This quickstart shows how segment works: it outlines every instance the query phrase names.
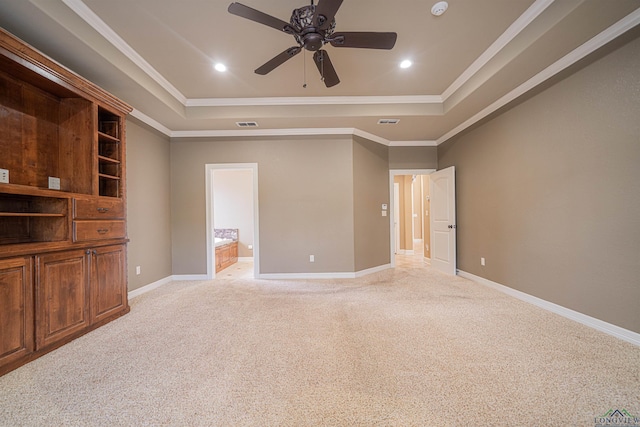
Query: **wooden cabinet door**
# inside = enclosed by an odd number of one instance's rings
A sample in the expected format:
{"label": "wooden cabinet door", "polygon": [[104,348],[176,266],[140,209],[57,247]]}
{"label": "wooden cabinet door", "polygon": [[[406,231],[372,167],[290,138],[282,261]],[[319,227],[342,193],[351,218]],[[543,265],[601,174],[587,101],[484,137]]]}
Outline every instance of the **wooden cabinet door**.
{"label": "wooden cabinet door", "polygon": [[91,266],[91,323],[95,323],[116,313],[125,309],[128,303],[127,296],[125,269],[125,262],[126,256],[125,249],[125,245],[113,245],[115,246],[100,247],[92,251]]}
{"label": "wooden cabinet door", "polygon": [[17,258],[13,259],[0,260],[0,366],[13,362],[30,353],[34,350],[33,326],[33,298],[32,267],[31,258]]}
{"label": "wooden cabinet door", "polygon": [[61,340],[83,330],[89,326],[89,291],[88,287],[89,275],[88,257],[84,250],[74,250],[63,252],[36,256],[36,345],[38,349]]}

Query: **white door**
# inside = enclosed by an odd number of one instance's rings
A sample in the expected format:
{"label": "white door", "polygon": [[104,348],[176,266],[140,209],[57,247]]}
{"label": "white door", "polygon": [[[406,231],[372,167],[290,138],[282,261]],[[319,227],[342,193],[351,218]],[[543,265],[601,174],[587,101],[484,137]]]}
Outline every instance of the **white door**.
{"label": "white door", "polygon": [[455,205],[455,171],[454,166],[435,172],[430,175],[430,197],[431,201],[430,208],[431,242],[431,265],[435,268],[441,271],[452,275],[456,275],[456,225],[455,220],[456,216]]}

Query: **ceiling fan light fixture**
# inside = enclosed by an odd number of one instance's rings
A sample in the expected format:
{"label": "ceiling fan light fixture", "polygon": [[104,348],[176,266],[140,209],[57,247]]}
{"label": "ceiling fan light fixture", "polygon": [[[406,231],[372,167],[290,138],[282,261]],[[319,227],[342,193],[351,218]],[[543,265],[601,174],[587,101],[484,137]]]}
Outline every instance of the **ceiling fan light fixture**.
{"label": "ceiling fan light fixture", "polygon": [[399,66],[404,69],[409,68],[412,66],[412,61],[407,59],[406,59],[402,61]]}
{"label": "ceiling fan light fixture", "polygon": [[260,11],[236,2],[231,3],[227,9],[229,13],[264,25],[293,36],[298,45],[289,48],[277,55],[255,70],[256,74],[265,75],[300,53],[303,49],[314,52],[313,59],[321,75],[321,79],[327,88],[337,85],[340,81],[327,51],[322,48],[327,44],[334,47],[345,48],[380,49],[389,50],[393,48],[397,39],[397,32],[376,32],[366,31],[334,32],[336,23],[335,16],[344,0],[318,0],[316,6],[312,0],[310,5],[294,9],[289,23]]}
{"label": "ceiling fan light fixture", "polygon": [[227,71],[227,68],[225,64],[221,63],[217,63],[214,65],[214,69],[219,72],[223,72]]}

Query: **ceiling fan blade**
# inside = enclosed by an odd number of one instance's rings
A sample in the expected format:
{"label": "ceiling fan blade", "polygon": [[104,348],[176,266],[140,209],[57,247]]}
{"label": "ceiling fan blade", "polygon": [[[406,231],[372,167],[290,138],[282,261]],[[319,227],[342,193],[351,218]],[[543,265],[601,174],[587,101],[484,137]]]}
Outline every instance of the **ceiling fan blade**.
{"label": "ceiling fan blade", "polygon": [[312,22],[317,27],[321,29],[328,29],[335,16],[343,1],[344,0],[319,0],[317,5],[315,11]]}
{"label": "ceiling fan blade", "polygon": [[297,45],[286,50],[279,54],[257,69],[255,71],[256,74],[265,75],[267,74],[300,52],[303,49]]}
{"label": "ceiling fan blade", "polygon": [[338,77],[335,69],[332,64],[328,54],[326,51],[321,49],[315,52],[313,57],[317,67],[327,88],[337,85],[340,81]]}
{"label": "ceiling fan blade", "polygon": [[374,49],[392,49],[396,43],[397,33],[393,32],[337,32],[332,34],[330,41],[330,44],[335,47],[365,48]]}
{"label": "ceiling fan blade", "polygon": [[264,13],[239,3],[234,2],[229,5],[228,10],[229,13],[248,19],[253,21],[276,29],[291,34],[295,33],[289,23]]}

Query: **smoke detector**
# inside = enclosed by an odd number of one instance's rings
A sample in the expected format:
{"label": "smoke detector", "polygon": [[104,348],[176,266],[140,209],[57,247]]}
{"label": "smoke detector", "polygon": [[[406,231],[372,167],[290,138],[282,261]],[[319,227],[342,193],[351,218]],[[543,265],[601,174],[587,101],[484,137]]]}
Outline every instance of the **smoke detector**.
{"label": "smoke detector", "polygon": [[448,7],[448,3],[445,1],[441,1],[437,3],[432,7],[431,12],[434,16],[441,16],[446,11]]}

